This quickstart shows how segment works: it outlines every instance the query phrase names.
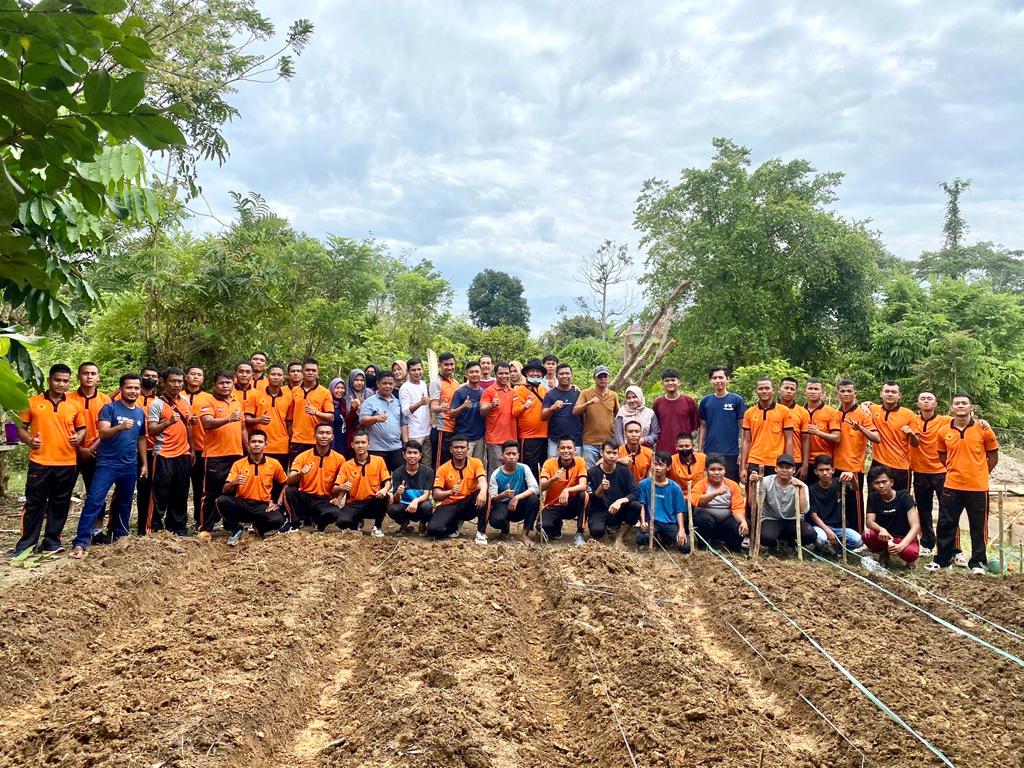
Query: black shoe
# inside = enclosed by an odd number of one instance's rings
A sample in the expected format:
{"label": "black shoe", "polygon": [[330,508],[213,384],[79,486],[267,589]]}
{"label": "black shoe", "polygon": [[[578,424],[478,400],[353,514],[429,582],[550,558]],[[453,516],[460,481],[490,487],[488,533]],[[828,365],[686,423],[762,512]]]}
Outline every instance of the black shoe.
{"label": "black shoe", "polygon": [[93,533],[91,543],[95,545],[98,544],[111,544],[111,536],[105,531],[101,530]]}

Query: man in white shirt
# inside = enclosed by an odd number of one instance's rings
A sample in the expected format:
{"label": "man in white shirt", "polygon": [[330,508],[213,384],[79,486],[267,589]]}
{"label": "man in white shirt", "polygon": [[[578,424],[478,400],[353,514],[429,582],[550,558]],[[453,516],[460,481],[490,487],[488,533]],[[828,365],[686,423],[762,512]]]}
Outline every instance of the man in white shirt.
{"label": "man in white shirt", "polygon": [[403,415],[407,420],[407,424],[402,426],[402,442],[404,446],[409,440],[415,440],[421,443],[422,447],[421,463],[425,466],[432,466],[432,453],[430,439],[431,432],[430,415],[430,399],[427,386],[423,379],[423,361],[419,358],[413,358],[407,361],[408,380],[399,389],[399,399]]}

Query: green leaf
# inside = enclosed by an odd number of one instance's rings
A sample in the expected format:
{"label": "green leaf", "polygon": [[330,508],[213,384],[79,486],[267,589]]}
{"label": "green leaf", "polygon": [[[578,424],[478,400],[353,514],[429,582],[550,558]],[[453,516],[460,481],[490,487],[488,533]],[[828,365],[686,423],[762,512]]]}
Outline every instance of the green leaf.
{"label": "green leaf", "polygon": [[110,55],[117,63],[126,68],[132,70],[144,70],[146,66],[144,60],[122,46],[117,46],[111,50]]}
{"label": "green leaf", "polygon": [[120,163],[122,174],[122,178],[129,180],[135,179],[139,177],[143,167],[144,159],[141,150],[135,144],[121,145]]}
{"label": "green leaf", "polygon": [[0,407],[9,412],[19,413],[28,407],[28,396],[27,387],[6,359],[0,359]]}
{"label": "green leaf", "polygon": [[161,211],[159,201],[152,189],[147,188],[143,190],[144,194],[146,215],[150,222],[155,224],[159,219]]}
{"label": "green leaf", "polygon": [[132,53],[144,59],[153,58],[155,54],[146,40],[140,37],[132,35],[126,35],[122,41],[122,46]]}
{"label": "green leaf", "polygon": [[122,12],[127,6],[126,0],[75,0],[75,5],[79,5],[98,15],[111,15]]}
{"label": "green leaf", "polygon": [[110,101],[111,111],[115,113],[128,113],[136,107],[145,95],[146,73],[142,72],[133,72],[118,80],[113,83]]}
{"label": "green leaf", "polygon": [[18,217],[19,197],[25,193],[20,186],[8,173],[2,152],[0,155],[0,225],[8,226]]}
{"label": "green leaf", "polygon": [[84,82],[84,94],[87,107],[92,112],[104,111],[107,107],[111,93],[111,78],[105,70],[98,70],[87,75]]}

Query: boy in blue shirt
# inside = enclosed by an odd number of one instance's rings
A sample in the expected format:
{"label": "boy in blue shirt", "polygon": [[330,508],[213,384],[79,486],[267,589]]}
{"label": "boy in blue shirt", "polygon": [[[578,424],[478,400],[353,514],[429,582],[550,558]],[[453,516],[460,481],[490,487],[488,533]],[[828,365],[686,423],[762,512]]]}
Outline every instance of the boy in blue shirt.
{"label": "boy in blue shirt", "polygon": [[484,389],[480,386],[481,368],[479,361],[471,361],[465,366],[466,384],[458,388],[452,398],[449,416],[456,419],[456,432],[466,437],[469,442],[469,456],[486,463],[485,440],[485,424],[484,417],[480,410],[480,402]]}
{"label": "boy in blue shirt", "polygon": [[699,404],[700,425],[699,429],[698,450],[708,455],[719,454],[725,459],[726,477],[736,482],[740,480],[739,459],[739,441],[742,421],[746,408],[745,402],[741,396],[728,391],[729,373],[724,367],[717,366],[708,371],[713,393],[702,398]]}
{"label": "boy in blue shirt", "polygon": [[527,534],[534,528],[540,505],[539,485],[531,470],[527,465],[519,463],[519,447],[517,441],[509,440],[501,445],[503,464],[492,473],[489,482],[490,512],[480,516],[476,543],[487,544],[486,530],[488,525],[500,531],[502,539],[508,535],[510,522],[523,522],[521,540],[528,548],[534,545]]}
{"label": "boy in blue shirt", "polygon": [[146,415],[144,409],[135,404],[141,393],[141,378],[135,374],[123,374],[120,379],[120,399],[104,405],[98,414],[97,424],[100,441],[97,453],[96,470],[79,522],[70,559],[84,559],[91,541],[94,525],[106,502],[107,495],[112,487],[116,488],[112,512],[114,522],[113,539],[117,539],[128,535],[132,501],[137,478],[145,478],[147,474],[146,451]]}
{"label": "boy in blue shirt", "polygon": [[[685,553],[690,553],[690,544],[687,533],[687,502],[679,485],[666,476],[671,464],[671,454],[660,451],[655,454],[653,462],[653,484],[655,505],[653,525],[653,532],[658,541],[666,546],[675,546]],[[637,535],[637,546],[647,546],[651,527],[649,524],[652,487],[652,478],[648,477],[640,482],[629,498],[641,505],[639,528]]]}

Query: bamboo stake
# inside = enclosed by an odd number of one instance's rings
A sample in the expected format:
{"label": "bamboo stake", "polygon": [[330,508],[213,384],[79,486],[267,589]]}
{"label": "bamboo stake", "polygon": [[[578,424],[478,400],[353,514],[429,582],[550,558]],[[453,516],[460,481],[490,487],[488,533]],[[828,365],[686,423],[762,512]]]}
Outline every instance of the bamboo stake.
{"label": "bamboo stake", "polygon": [[797,552],[799,561],[803,562],[802,532],[801,507],[802,503],[800,493],[800,487],[795,487],[795,528]]}
{"label": "bamboo stake", "polygon": [[648,522],[649,534],[649,550],[653,553],[654,545],[655,526],[656,502],[656,488],[654,468],[654,461],[652,456],[650,473],[651,486],[650,507],[650,513]]}
{"label": "bamboo stake", "polygon": [[844,564],[848,564],[847,541],[847,513],[846,490],[847,483],[841,481],[841,515],[842,537],[842,559]]}
{"label": "bamboo stake", "polygon": [[696,551],[696,537],[694,525],[693,505],[691,500],[692,486],[692,479],[688,479],[686,495],[686,499],[688,514],[690,544],[691,550],[691,555],[694,555]]}
{"label": "bamboo stake", "polygon": [[999,491],[997,508],[998,512],[998,527],[999,557],[1000,575],[1003,576],[1005,572],[1004,537],[1004,528],[1003,524],[1004,516],[1004,506],[1005,486]]}

